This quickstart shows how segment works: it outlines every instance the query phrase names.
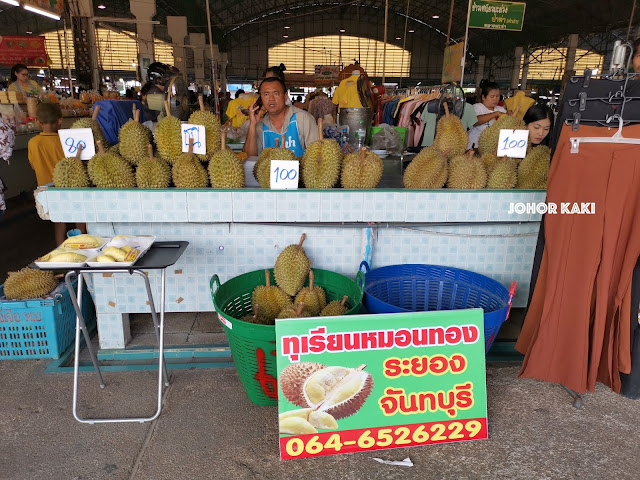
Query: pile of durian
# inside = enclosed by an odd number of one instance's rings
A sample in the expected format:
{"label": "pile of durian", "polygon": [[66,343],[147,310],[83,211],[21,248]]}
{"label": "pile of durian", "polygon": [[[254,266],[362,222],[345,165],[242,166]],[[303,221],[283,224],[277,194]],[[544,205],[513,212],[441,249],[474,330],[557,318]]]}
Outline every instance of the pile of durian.
{"label": "pile of durian", "polygon": [[[314,284],[314,273],[311,269],[311,264],[302,245],[307,235],[303,233],[299,243],[287,246],[280,254],[275,263],[273,270],[276,285],[271,285],[271,274],[270,270],[265,270],[265,285],[259,285],[253,290],[252,295],[253,314],[246,315],[241,320],[252,323],[268,325],[275,325],[275,318],[293,318],[323,316],[337,316],[346,314],[349,309],[347,295],[340,299],[327,303],[326,291],[321,287]],[[308,276],[310,285],[303,287]]]}
{"label": "pile of durian", "polygon": [[422,150],[406,168],[403,179],[405,187],[409,189],[438,189],[446,187],[453,189],[546,189],[550,162],[550,149],[545,146],[530,147],[526,157],[522,159],[497,157],[500,129],[525,129],[522,121],[509,115],[503,115],[492,125],[486,128],[480,136],[478,143],[479,157],[472,149],[465,153],[468,137],[465,129],[458,117],[450,114],[445,102],[445,115],[438,121],[436,134],[433,145]]}

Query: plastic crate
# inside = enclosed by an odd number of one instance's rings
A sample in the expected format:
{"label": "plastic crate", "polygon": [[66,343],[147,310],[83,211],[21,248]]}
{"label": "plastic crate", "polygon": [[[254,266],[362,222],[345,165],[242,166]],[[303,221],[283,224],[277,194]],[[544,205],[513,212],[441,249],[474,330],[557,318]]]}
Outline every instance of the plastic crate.
{"label": "plastic crate", "polygon": [[485,353],[488,352],[501,326],[508,317],[517,284],[513,281],[509,290],[498,282],[486,276],[458,268],[434,265],[412,264],[392,265],[371,270],[367,262],[362,262],[360,268],[364,269],[366,282],[364,298],[364,305],[369,313],[389,313],[484,308],[484,325]]}
{"label": "plastic crate", "polygon": [[[57,359],[75,341],[76,323],[76,315],[70,297],[69,291],[65,286],[63,291],[54,298],[50,299],[41,299],[10,301],[0,301],[0,360],[33,359],[42,359],[46,358]],[[95,307],[91,297],[88,293],[85,284],[83,284],[82,309],[87,328],[91,329],[96,323]],[[0,296],[4,296],[4,285],[0,285]],[[73,285],[77,289],[77,279]]]}
{"label": "plastic crate", "polygon": [[[221,285],[217,274],[212,276],[210,286],[214,307],[225,329],[236,368],[249,399],[257,405],[277,405],[276,333],[274,325],[263,325],[246,322],[238,319],[252,312],[252,292],[258,285],[265,285],[265,270],[258,270],[231,278]],[[359,271],[355,282],[347,277],[334,272],[318,269],[312,269],[314,273],[314,284],[325,289],[327,302],[343,299],[344,294],[348,296],[349,315],[359,313],[363,296],[364,275]],[[271,285],[277,285],[271,268]],[[303,286],[308,286],[308,279]]]}

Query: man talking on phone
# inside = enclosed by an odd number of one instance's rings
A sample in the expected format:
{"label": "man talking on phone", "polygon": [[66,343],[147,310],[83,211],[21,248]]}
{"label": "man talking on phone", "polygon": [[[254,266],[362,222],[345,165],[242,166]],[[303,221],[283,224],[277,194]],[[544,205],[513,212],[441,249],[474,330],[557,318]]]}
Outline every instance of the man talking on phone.
{"label": "man talking on phone", "polygon": [[[250,123],[245,144],[243,150],[249,157],[259,155],[263,149],[276,146],[276,139],[279,139],[279,146],[293,151],[296,156],[302,156],[310,143],[319,139],[316,124],[314,117],[307,112],[298,108],[286,105],[287,91],[284,81],[277,77],[268,77],[263,80],[259,88],[259,98],[249,109],[249,119]],[[266,111],[264,118],[260,120],[261,111]],[[281,138],[285,136],[285,143],[283,146]]]}

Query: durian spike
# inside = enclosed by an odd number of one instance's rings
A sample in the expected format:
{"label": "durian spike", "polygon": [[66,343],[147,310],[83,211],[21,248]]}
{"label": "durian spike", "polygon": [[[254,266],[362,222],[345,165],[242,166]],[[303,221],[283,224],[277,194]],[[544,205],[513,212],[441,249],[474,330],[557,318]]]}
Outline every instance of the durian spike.
{"label": "durian spike", "polygon": [[198,99],[199,107],[201,112],[205,112],[205,108],[204,103],[203,96],[201,93],[199,96],[198,94]]}
{"label": "durian spike", "polygon": [[148,146],[148,151],[150,160],[152,161],[154,160],[153,151],[153,147],[151,143]]}
{"label": "durian spike", "polygon": [[96,143],[97,145],[99,154],[104,154],[105,152],[104,146],[103,145],[101,141],[97,141]]}
{"label": "durian spike", "polygon": [[81,158],[82,151],[83,149],[83,145],[84,144],[80,143],[77,148],[76,160]]}
{"label": "durian spike", "polygon": [[302,245],[306,238],[306,233],[303,233],[301,236],[298,247],[302,247]]}
{"label": "durian spike", "polygon": [[445,100],[444,104],[445,116],[448,117],[450,116],[449,107],[448,109],[448,104]]}
{"label": "durian spike", "polygon": [[346,306],[346,303],[348,299],[348,296],[346,295],[344,295],[342,300],[341,303],[342,306]]}
{"label": "durian spike", "polygon": [[300,317],[304,309],[304,305],[305,306],[304,302],[300,302],[297,307],[296,310],[296,315]]}
{"label": "durian spike", "polygon": [[323,140],[323,119],[321,118],[319,118],[317,122],[318,130],[319,140]]}
{"label": "durian spike", "polygon": [[102,108],[98,105],[96,105],[93,110],[92,116],[92,120],[96,121],[100,110]]}
{"label": "durian spike", "polygon": [[192,155],[193,155],[193,146],[194,142],[193,137],[190,137],[189,140],[189,146],[188,153]]}
{"label": "durian spike", "polygon": [[265,277],[266,287],[268,287],[268,289],[271,285],[270,280],[270,271],[267,269],[265,269]]}
{"label": "durian spike", "polygon": [[168,100],[163,101],[164,105],[167,118],[172,116],[170,110],[170,105]]}

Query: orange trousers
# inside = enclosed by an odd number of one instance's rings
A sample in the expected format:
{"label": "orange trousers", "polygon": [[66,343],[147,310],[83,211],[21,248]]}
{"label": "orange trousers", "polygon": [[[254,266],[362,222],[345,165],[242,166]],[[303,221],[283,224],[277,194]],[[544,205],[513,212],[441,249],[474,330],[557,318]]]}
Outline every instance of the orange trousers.
{"label": "orange trousers", "polygon": [[[620,373],[630,373],[630,290],[633,270],[640,254],[640,145],[601,143],[584,143],[579,146],[579,153],[570,153],[569,137],[611,137],[616,130],[603,127],[580,126],[576,133],[569,126],[564,126],[551,164],[546,201],[558,205],[558,214],[545,215],[545,245],[537,283],[516,347],[525,357],[519,377],[533,378],[562,384],[577,392],[594,391],[596,381],[606,384],[616,392],[620,391]],[[595,215],[561,214],[562,202],[570,204],[595,203]],[[640,126],[623,128],[623,137],[640,139]]]}

